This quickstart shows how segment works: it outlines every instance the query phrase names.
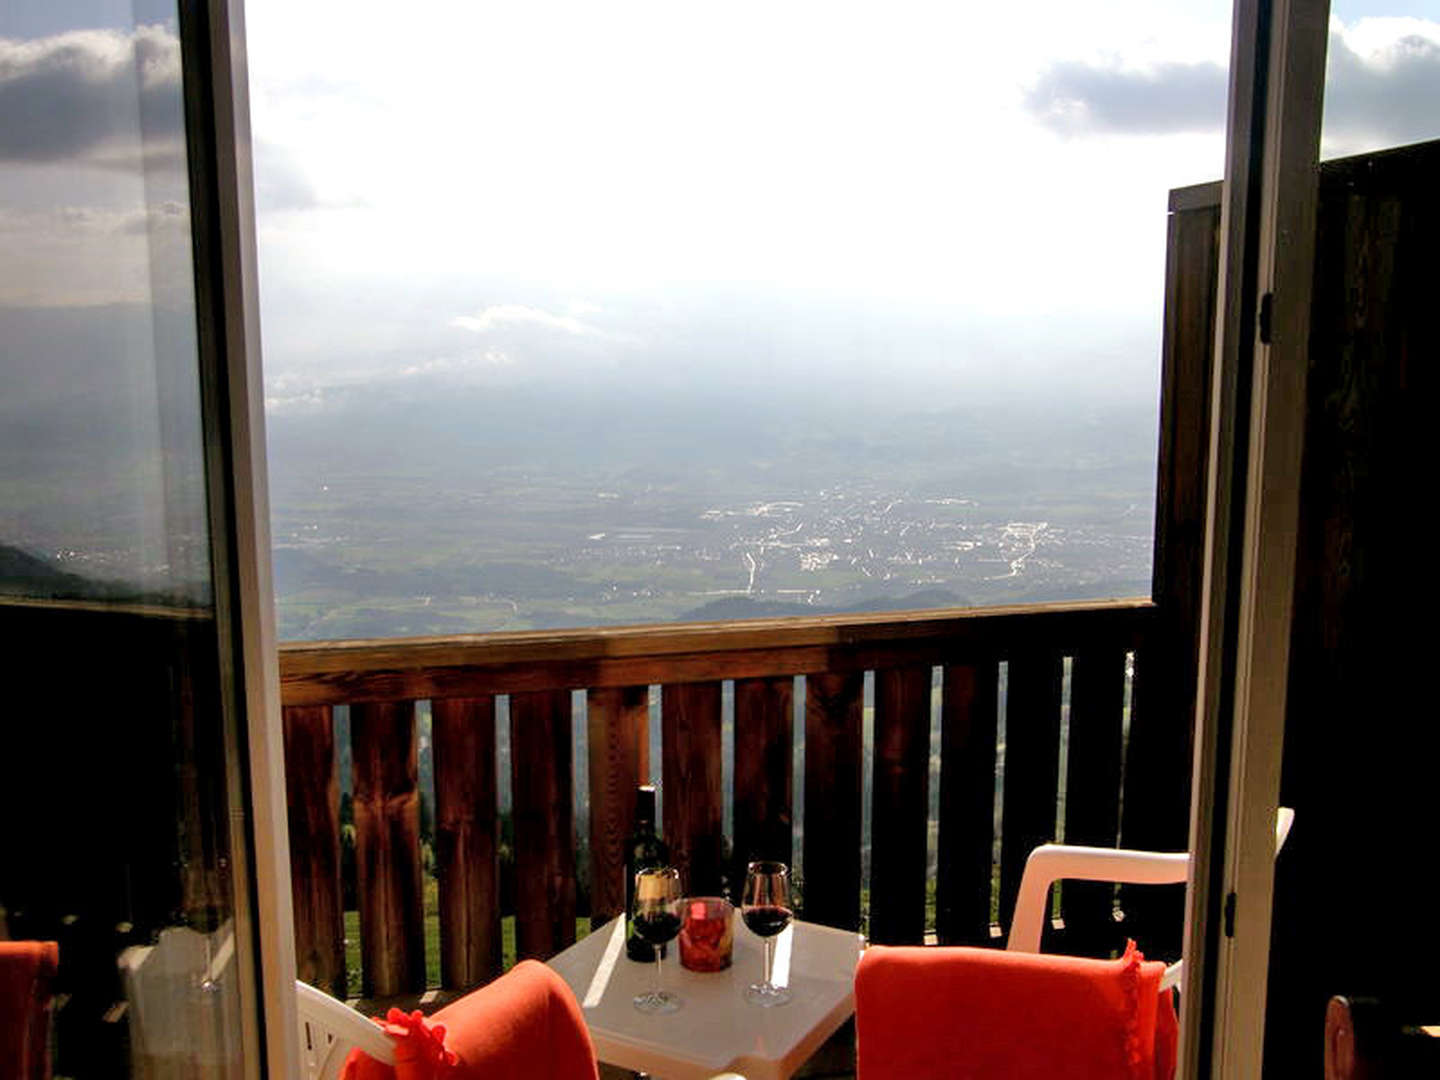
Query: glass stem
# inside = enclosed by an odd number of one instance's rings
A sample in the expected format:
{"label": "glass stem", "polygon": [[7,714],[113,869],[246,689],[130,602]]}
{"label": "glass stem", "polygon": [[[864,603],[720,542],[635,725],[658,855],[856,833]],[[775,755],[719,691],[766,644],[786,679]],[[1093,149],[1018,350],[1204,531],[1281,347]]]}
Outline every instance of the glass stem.
{"label": "glass stem", "polygon": [[772,985],[772,977],[774,942],[774,935],[764,938],[763,952],[764,956],[763,965],[763,986],[769,989]]}
{"label": "glass stem", "polygon": [[654,948],[654,952],[656,964],[656,979],[654,992],[657,997],[663,993],[663,977],[662,954],[662,947],[657,944]]}

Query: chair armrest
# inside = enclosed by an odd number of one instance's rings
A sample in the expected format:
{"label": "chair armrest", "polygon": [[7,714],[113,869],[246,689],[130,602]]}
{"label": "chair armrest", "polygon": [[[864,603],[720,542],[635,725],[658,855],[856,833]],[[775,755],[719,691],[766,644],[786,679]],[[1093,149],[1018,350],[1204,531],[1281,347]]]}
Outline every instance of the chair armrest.
{"label": "chair armrest", "polygon": [[[395,1064],[395,1051],[393,1042],[380,1027],[359,1012],[310,985],[296,980],[297,1009],[302,1025],[313,1025],[319,1037],[326,1035],[333,1036],[340,1045],[334,1052],[337,1062],[342,1062],[350,1047],[355,1047],[379,1061],[388,1064]],[[315,1047],[322,1058],[327,1055],[324,1047]]]}
{"label": "chair armrest", "polygon": [[1281,806],[1277,809],[1276,828],[1276,856],[1283,849],[1295,819],[1295,812],[1293,808]]}
{"label": "chair armrest", "polygon": [[1006,948],[1015,951],[1038,952],[1050,888],[1056,880],[1069,879],[1140,884],[1172,884],[1186,882],[1190,862],[1188,852],[1157,852],[1051,844],[1036,847],[1028,858],[1015,904]]}

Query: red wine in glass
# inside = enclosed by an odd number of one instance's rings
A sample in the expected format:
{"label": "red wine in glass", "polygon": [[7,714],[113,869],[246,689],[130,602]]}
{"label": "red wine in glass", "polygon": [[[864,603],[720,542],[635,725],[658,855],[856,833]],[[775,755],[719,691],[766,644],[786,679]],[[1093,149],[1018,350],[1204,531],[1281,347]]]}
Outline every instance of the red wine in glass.
{"label": "red wine in glass", "polygon": [[748,928],[764,941],[763,980],[746,988],[745,997],[749,1003],[762,1007],[782,1005],[791,999],[789,985],[776,985],[773,980],[774,950],[776,936],[788,926],[792,918],[789,868],[783,863],[765,860],[752,862],[748,866],[741,907],[742,918]]}
{"label": "red wine in glass", "polygon": [[678,935],[681,924],[680,917],[667,911],[637,915],[633,924],[640,937],[650,944],[658,946],[667,943]]}
{"label": "red wine in glass", "polygon": [[791,921],[793,914],[789,908],[773,905],[760,905],[742,909],[742,918],[748,928],[758,936],[768,938],[780,933]]}
{"label": "red wine in glass", "polygon": [[678,994],[663,988],[663,954],[660,947],[677,936],[681,926],[681,897],[679,871],[672,867],[649,867],[636,872],[635,881],[632,927],[637,935],[655,948],[656,970],[655,986],[650,990],[635,996],[633,1000],[634,1007],[641,1012],[655,1014],[674,1012],[681,1007],[682,1000]]}

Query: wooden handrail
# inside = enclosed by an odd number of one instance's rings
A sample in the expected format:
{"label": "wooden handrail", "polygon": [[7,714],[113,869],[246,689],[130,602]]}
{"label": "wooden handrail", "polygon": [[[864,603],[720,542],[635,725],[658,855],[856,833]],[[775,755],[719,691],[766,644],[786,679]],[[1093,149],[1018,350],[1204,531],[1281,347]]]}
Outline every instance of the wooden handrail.
{"label": "wooden handrail", "polygon": [[280,650],[282,700],[286,706],[341,704],[578,688],[601,688],[761,677],[816,672],[841,672],[950,661],[965,657],[1000,657],[1016,649],[1075,649],[1101,638],[1116,644],[1138,645],[1154,618],[1154,604],[1146,598],[1103,601],[855,615],[836,615],[568,630],[283,644]]}
{"label": "wooden handrail", "polygon": [[9,609],[18,614],[32,612],[38,615],[51,614],[140,619],[156,622],[191,623],[207,623],[215,621],[213,609],[207,606],[182,606],[165,604],[121,601],[37,598],[19,596],[0,596],[0,612]]}

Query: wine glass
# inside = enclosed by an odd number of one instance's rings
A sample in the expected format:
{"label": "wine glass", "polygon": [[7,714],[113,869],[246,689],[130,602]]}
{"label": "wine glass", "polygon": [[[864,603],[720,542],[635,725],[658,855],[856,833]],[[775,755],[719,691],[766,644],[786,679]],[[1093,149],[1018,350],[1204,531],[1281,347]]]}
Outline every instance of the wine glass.
{"label": "wine glass", "polygon": [[749,986],[745,992],[745,1000],[762,1008],[781,1005],[791,999],[789,987],[775,985],[772,980],[775,938],[790,923],[793,914],[791,905],[789,868],[785,863],[770,861],[754,861],[748,865],[742,901],[742,918],[748,928],[764,940],[763,981]]}
{"label": "wine glass", "polygon": [[681,895],[679,871],[672,867],[651,867],[636,872],[633,923],[636,933],[654,948],[656,964],[655,986],[650,990],[635,996],[633,1002],[636,1009],[644,1013],[670,1013],[680,1008],[682,1001],[679,995],[663,988],[662,945],[677,937],[681,924]]}

